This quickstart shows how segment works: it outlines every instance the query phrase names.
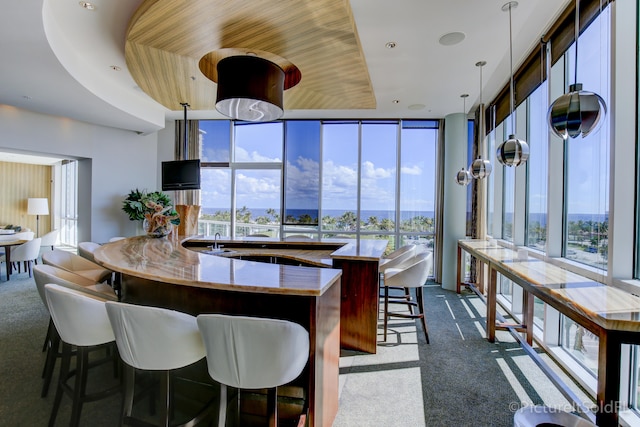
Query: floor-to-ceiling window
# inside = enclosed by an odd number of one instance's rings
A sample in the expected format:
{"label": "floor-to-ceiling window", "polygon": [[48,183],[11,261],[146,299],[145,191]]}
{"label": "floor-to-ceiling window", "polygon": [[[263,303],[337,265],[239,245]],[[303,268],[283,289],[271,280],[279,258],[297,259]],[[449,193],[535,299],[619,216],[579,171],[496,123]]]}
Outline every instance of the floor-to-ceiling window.
{"label": "floor-to-ceiling window", "polygon": [[439,122],[433,120],[387,121],[330,121],[308,120],[256,123],[202,120],[200,124],[202,173],[202,213],[200,228],[202,233],[241,236],[252,234],[265,234],[272,237],[303,234],[313,238],[342,236],[362,238],[382,237],[389,240],[389,251],[401,244],[412,242],[433,247],[435,199],[436,146]]}
{"label": "floor-to-ceiling window", "polygon": [[61,244],[75,247],[77,244],[77,222],[78,218],[77,205],[77,194],[78,172],[77,161],[73,160],[63,160],[61,166],[61,185],[59,209],[60,227],[59,239]]}

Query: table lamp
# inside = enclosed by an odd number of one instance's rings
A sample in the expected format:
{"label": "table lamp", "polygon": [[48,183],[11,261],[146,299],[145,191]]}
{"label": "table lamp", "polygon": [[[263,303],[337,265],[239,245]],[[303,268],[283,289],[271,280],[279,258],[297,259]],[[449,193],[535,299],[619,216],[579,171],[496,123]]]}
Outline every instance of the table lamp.
{"label": "table lamp", "polygon": [[48,198],[28,198],[27,215],[36,215],[37,225],[36,237],[39,237],[39,215],[49,215]]}

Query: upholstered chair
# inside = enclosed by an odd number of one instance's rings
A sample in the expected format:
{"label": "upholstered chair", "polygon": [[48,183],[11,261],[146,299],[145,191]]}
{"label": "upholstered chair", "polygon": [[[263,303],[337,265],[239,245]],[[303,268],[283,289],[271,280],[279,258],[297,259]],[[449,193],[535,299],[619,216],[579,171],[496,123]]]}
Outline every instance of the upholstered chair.
{"label": "upholstered chair", "polygon": [[96,282],[110,281],[112,276],[112,271],[104,268],[99,265],[71,252],[55,249],[55,250],[48,252],[42,254],[42,260],[44,264],[52,265],[61,269],[66,270],[85,277]]}

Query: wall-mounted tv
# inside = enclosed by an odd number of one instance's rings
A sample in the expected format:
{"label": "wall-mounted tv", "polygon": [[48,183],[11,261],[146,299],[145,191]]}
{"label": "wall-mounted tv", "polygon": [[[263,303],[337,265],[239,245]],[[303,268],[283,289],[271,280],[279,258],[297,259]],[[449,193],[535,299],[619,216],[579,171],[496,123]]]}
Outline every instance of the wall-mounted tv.
{"label": "wall-mounted tv", "polygon": [[198,158],[193,160],[183,160],[162,162],[162,191],[181,190],[195,190],[200,189],[200,161]]}

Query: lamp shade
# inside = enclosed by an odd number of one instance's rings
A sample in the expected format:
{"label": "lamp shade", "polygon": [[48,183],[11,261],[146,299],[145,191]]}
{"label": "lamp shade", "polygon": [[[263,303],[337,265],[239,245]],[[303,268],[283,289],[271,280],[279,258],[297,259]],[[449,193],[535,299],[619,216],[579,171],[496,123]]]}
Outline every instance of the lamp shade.
{"label": "lamp shade", "polygon": [[29,215],[48,215],[49,213],[48,198],[28,198],[27,213]]}
{"label": "lamp shade", "polygon": [[217,65],[218,79],[216,109],[222,114],[233,119],[255,122],[276,120],[283,115],[283,97],[285,74],[282,68],[270,61],[256,56],[246,55],[239,55],[225,58],[219,61]]}

